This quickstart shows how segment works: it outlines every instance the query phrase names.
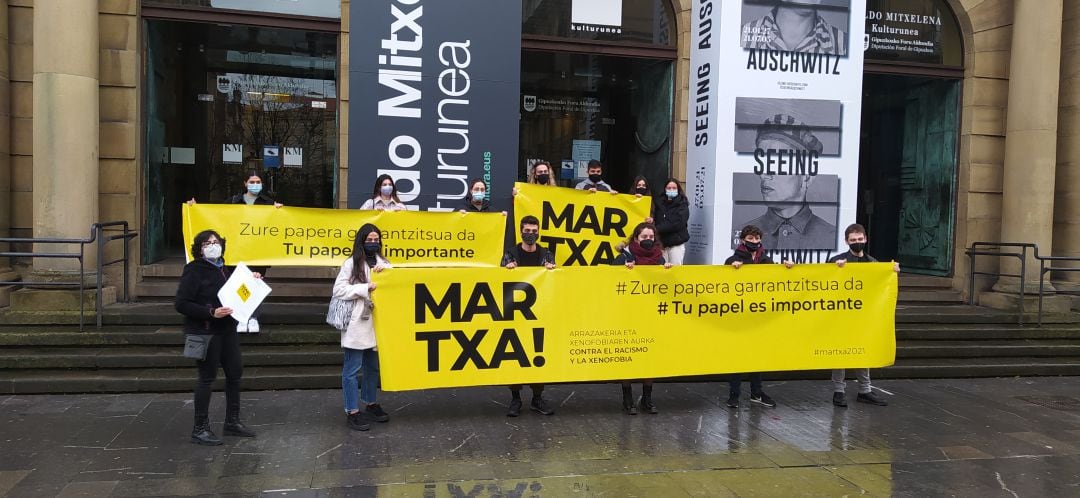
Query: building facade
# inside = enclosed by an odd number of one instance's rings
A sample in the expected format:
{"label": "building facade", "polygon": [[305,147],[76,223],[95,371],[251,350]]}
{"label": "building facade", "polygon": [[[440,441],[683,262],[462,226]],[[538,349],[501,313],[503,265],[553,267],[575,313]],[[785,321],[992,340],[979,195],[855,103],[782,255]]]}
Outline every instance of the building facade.
{"label": "building facade", "polygon": [[[240,191],[247,171],[264,171],[268,189],[285,205],[347,208],[349,196],[349,78],[350,0],[0,0],[0,175],[0,237],[86,237],[93,222],[124,220],[140,232],[131,262],[144,267],[182,260],[179,203],[191,198],[212,203]],[[930,276],[956,289],[965,289],[971,269],[963,249],[978,241],[1035,242],[1043,255],[1080,256],[1080,0],[869,0],[867,19],[887,42],[921,30],[915,41],[933,49],[900,51],[877,47],[870,32],[863,85],[858,221],[870,228],[872,254],[901,262],[907,272]],[[574,0],[522,0],[521,95],[519,177],[539,158],[567,171],[564,184],[579,176],[580,162],[595,155],[609,165],[608,180],[623,190],[639,174],[658,186],[668,175],[685,180],[688,130],[692,127],[690,40],[700,0],[604,0],[623,9],[618,29],[574,23]],[[0,259],[0,281],[66,278],[77,267],[70,259]],[[1058,290],[1080,292],[1080,272],[1050,276]],[[980,290],[1013,291],[1018,279],[979,279]],[[1002,260],[1001,272],[1018,272],[1018,263]],[[999,270],[998,262],[988,258],[982,272]],[[106,275],[115,285],[120,273],[110,267]],[[10,288],[0,293],[0,306],[10,301]],[[112,245],[105,259],[119,257],[119,246]]]}

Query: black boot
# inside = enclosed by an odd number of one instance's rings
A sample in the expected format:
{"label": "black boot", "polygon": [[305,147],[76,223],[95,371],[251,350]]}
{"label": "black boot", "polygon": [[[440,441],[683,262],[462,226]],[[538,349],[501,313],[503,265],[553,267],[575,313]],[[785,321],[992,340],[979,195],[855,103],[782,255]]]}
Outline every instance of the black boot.
{"label": "black boot", "polygon": [[643,394],[639,403],[641,412],[652,414],[656,414],[659,413],[651,399],[652,389],[652,385],[647,384],[643,386]]}
{"label": "black boot", "polygon": [[257,435],[240,420],[238,409],[237,411],[227,413],[223,428],[223,432],[225,436],[248,437],[254,437]]}
{"label": "black boot", "polygon": [[628,384],[624,384],[622,387],[623,401],[623,408],[625,413],[629,415],[637,415],[637,409],[634,403],[632,391],[632,386]]}
{"label": "black boot", "polygon": [[196,444],[212,446],[221,445],[223,441],[215,435],[210,429],[209,419],[205,416],[202,417],[196,416],[191,436],[191,442]]}

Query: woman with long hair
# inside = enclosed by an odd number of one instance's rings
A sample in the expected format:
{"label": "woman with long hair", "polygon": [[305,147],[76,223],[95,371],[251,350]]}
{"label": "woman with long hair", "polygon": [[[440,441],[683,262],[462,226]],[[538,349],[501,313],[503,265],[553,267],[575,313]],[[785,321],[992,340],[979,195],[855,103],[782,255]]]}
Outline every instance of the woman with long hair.
{"label": "woman with long hair", "polygon": [[382,174],[376,180],[371,198],[364,202],[360,209],[365,210],[375,210],[398,211],[406,209],[406,205],[400,201],[397,193],[396,184],[390,175],[386,174]]}

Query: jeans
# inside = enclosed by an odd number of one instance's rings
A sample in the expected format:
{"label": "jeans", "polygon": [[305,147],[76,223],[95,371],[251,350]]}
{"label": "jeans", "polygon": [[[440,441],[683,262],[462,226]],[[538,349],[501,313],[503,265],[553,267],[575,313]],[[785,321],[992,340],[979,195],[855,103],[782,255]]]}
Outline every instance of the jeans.
{"label": "jeans", "polygon": [[[859,385],[859,393],[869,393],[872,391],[868,367],[854,369],[856,379]],[[832,380],[834,384],[834,392],[844,393],[846,387],[845,376],[846,372],[845,369],[834,369],[832,372]]]}
{"label": "jeans", "polygon": [[240,385],[243,369],[238,335],[234,331],[214,336],[207,350],[206,360],[197,361],[198,378],[194,394],[194,414],[196,418],[207,417],[212,392],[211,387],[216,378],[219,366],[224,370],[226,379],[225,387],[226,405],[226,413],[234,415],[239,414],[240,402]]}
{"label": "jeans", "polygon": [[[377,351],[373,349],[360,350],[343,348],[344,356],[342,375],[342,387],[344,399],[344,405],[346,414],[359,409],[361,401],[366,405],[376,403],[376,392],[380,383],[379,370],[379,360]],[[356,377],[360,374],[360,380]]]}
{"label": "jeans", "polygon": [[666,247],[663,249],[663,253],[665,261],[674,265],[682,265],[683,263],[685,252],[685,244],[681,244],[673,247]]}
{"label": "jeans", "polygon": [[[729,390],[729,397],[739,397],[741,394],[741,376],[744,374],[732,374],[728,376]],[[751,395],[760,395],[762,392],[762,377],[760,372],[757,372],[748,374],[750,379],[751,389]]]}

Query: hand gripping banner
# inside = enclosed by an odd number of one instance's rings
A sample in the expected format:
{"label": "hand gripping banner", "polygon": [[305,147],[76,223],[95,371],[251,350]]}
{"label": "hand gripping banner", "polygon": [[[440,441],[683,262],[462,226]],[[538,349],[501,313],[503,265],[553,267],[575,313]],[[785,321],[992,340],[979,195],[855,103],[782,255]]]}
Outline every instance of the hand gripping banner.
{"label": "hand gripping banner", "polygon": [[383,253],[394,266],[497,267],[501,260],[504,242],[506,217],[500,213],[479,213],[398,211],[394,212],[262,206],[203,204],[192,205],[183,204],[183,228],[185,244],[189,247],[198,231],[214,229],[227,240],[226,260],[231,264],[239,262],[257,266],[338,266],[351,254],[355,234],[364,223],[372,223],[382,231]]}
{"label": "hand gripping banner", "polygon": [[391,269],[375,275],[375,320],[383,386],[387,391],[445,387],[677,377],[738,372],[801,370],[889,366],[894,362],[897,278],[891,263],[867,263],[840,268],[830,264],[800,265],[788,270],[780,265],[715,266],[637,267],[608,266],[575,268],[484,268],[465,271],[450,269]]}

